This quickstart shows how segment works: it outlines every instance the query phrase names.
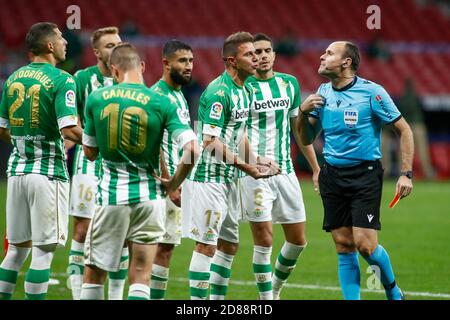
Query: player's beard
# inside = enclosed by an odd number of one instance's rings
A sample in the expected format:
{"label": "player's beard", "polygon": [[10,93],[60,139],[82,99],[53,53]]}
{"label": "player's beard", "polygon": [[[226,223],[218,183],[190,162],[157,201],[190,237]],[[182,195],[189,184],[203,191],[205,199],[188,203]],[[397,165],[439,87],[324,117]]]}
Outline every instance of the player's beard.
{"label": "player's beard", "polygon": [[101,56],[100,59],[100,60],[103,65],[105,69],[105,71],[106,69],[111,77],[112,77],[111,72],[111,70],[108,65],[109,57],[110,56],[103,57],[105,56]]}
{"label": "player's beard", "polygon": [[173,82],[179,85],[185,85],[189,84],[192,78],[192,76],[191,76],[188,78],[185,77],[176,70],[173,68],[171,68],[170,73],[170,77]]}

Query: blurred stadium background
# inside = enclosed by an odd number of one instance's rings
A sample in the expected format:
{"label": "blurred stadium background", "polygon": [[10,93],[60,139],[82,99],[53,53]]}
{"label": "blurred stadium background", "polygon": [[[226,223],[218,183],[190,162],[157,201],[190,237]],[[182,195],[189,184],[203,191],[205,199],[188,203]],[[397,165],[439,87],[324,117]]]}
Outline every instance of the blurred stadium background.
{"label": "blurred stadium background", "polygon": [[[195,50],[194,82],[185,90],[191,107],[192,119],[196,119],[197,100],[204,87],[224,69],[220,55],[220,50],[224,37],[236,31],[265,32],[275,40],[278,55],[275,67],[278,71],[294,74],[299,80],[303,97],[316,90],[323,80],[316,74],[320,55],[332,40],[347,39],[357,42],[362,50],[362,63],[359,74],[383,85],[395,99],[399,99],[404,91],[405,80],[409,78],[414,81],[416,92],[420,96],[424,122],[428,129],[429,151],[436,178],[450,178],[450,1],[414,0],[320,0],[316,1],[298,0],[140,0],[111,2],[106,0],[59,0],[49,3],[45,0],[19,0],[6,4],[6,0],[0,0],[2,7],[0,14],[0,85],[17,68],[27,62],[27,54],[23,45],[26,32],[33,23],[40,21],[53,21],[65,30],[65,36],[68,41],[68,59],[61,67],[71,72],[97,63],[88,42],[91,32],[99,27],[114,25],[119,26],[124,39],[130,41],[139,47],[147,65],[145,76],[146,84],[151,85],[161,77],[161,46],[167,39],[178,38],[190,43]],[[66,13],[68,6],[76,4],[81,10],[81,30],[69,30],[64,27],[70,14]],[[374,3],[381,9],[381,29],[368,30],[366,22],[370,15],[365,10]],[[417,156],[415,162],[416,177],[425,176]],[[306,164],[293,148],[299,170],[304,170]],[[7,153],[2,152],[0,174],[4,175],[4,157]],[[390,143],[388,153],[395,153],[395,146]],[[414,117],[414,110],[405,115],[407,121],[409,113]]]}
{"label": "blurred stadium background", "polygon": [[[427,148],[433,168],[433,174],[426,174],[416,153],[414,168],[418,180],[432,180],[427,182],[418,182],[413,196],[402,204],[393,218],[391,214],[384,214],[383,221],[389,230],[386,234],[387,245],[398,246],[391,250],[397,261],[399,276],[411,283],[411,290],[444,293],[443,298],[450,298],[449,251],[443,244],[450,240],[448,233],[450,204],[448,198],[450,191],[450,40],[450,2],[446,0],[251,0],[140,0],[111,2],[106,0],[17,0],[13,2],[0,0],[0,91],[5,80],[14,70],[28,62],[24,42],[25,34],[33,23],[40,21],[51,21],[58,24],[68,42],[67,60],[61,67],[71,73],[96,63],[89,41],[92,30],[113,24],[119,27],[123,39],[131,42],[139,48],[147,66],[144,78],[149,86],[161,77],[160,51],[165,41],[175,38],[185,41],[193,46],[195,58],[192,84],[185,88],[193,120],[197,119],[196,111],[198,99],[205,86],[224,69],[220,53],[224,38],[235,31],[264,32],[273,38],[278,52],[275,70],[294,74],[299,80],[303,98],[315,91],[323,80],[317,74],[320,55],[332,40],[352,40],[362,48],[362,63],[359,76],[381,83],[398,103],[404,95],[405,81],[410,78],[420,99],[419,110],[406,110],[405,117],[409,122],[408,115],[419,118],[428,130]],[[320,229],[322,209],[319,198],[306,190],[305,199],[308,211],[314,214],[309,225],[311,245],[301,265],[308,263],[306,270],[292,280],[314,285],[338,286],[334,256],[331,240]],[[249,241],[241,245],[244,257],[248,255],[245,272],[236,271],[236,277],[251,281],[251,247],[248,227],[244,225],[243,238]],[[329,295],[322,293],[316,295],[305,288],[287,288],[291,298],[340,298],[339,292],[331,290]],[[68,30],[65,26],[68,18],[67,7],[77,4],[81,10],[81,30]],[[371,14],[365,11],[371,5],[377,5],[381,10],[381,29],[369,30],[366,23]],[[186,253],[175,262],[179,278],[185,278],[192,243],[179,247]],[[308,177],[308,166],[293,143],[292,152],[300,178]],[[4,180],[9,147],[0,143],[0,178]],[[386,142],[387,148],[385,152],[392,156],[393,169],[386,174],[395,177],[397,144]],[[0,229],[4,223],[5,182],[0,182]],[[412,245],[427,251],[429,264],[413,257]],[[185,284],[171,286],[175,298],[187,298]],[[65,271],[66,256],[62,255],[55,259],[55,270],[61,274]],[[382,203],[387,203],[393,192],[393,183],[388,181]],[[425,241],[438,242],[444,252],[437,258],[438,248],[426,249]],[[54,298],[69,298],[67,290],[62,289],[49,295]],[[436,279],[423,282],[420,278],[421,274],[428,274]],[[252,296],[240,294],[233,298],[257,298],[255,289]],[[320,160],[321,145],[319,140],[316,146]],[[368,298],[383,298],[379,294],[369,294]],[[441,296],[417,296],[415,298],[438,298]],[[312,188],[310,184],[305,183],[303,189]],[[186,294],[175,295],[183,290]],[[274,253],[279,249],[274,244]],[[320,273],[322,278],[314,276]]]}

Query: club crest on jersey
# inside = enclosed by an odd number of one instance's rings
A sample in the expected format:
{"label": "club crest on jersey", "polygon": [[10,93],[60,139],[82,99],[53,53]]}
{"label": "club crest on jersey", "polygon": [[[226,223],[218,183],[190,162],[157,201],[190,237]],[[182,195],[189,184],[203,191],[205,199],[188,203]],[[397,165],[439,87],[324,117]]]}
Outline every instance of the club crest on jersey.
{"label": "club crest on jersey", "polygon": [[113,85],[114,83],[114,79],[109,77],[104,77],[104,87],[108,87]]}
{"label": "club crest on jersey", "polygon": [[263,211],[264,210],[260,207],[256,207],[254,211],[253,212],[254,216],[256,217],[260,217],[262,215]]}
{"label": "club crest on jersey", "polygon": [[98,79],[96,74],[93,74],[93,75],[90,80],[92,81],[90,81],[91,83],[92,91],[94,91],[102,87],[102,85]]}
{"label": "club crest on jersey", "polygon": [[207,231],[203,235],[203,239],[207,241],[214,241],[216,237],[216,233],[210,226]]}
{"label": "club crest on jersey", "polygon": [[220,120],[222,112],[223,112],[223,107],[221,103],[217,102],[216,102],[211,106],[210,117],[211,119]]}
{"label": "club crest on jersey", "polygon": [[355,127],[358,121],[358,111],[354,110],[345,110],[344,113],[344,121],[345,125],[349,128],[351,128]]}
{"label": "club crest on jersey", "polygon": [[75,92],[72,90],[68,90],[66,93],[65,98],[67,108],[68,107],[74,108],[75,106],[75,100],[76,100],[75,96]]}
{"label": "club crest on jersey", "polygon": [[181,108],[177,108],[177,111],[178,117],[181,123],[186,125],[189,124],[190,120],[189,110],[182,110]]}

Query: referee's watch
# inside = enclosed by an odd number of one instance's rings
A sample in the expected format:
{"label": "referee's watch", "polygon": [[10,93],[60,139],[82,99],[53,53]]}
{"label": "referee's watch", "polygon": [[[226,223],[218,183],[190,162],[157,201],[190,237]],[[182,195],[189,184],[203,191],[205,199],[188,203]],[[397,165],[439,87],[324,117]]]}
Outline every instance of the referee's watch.
{"label": "referee's watch", "polygon": [[410,179],[414,178],[413,177],[413,171],[402,171],[400,174],[400,176],[405,176]]}

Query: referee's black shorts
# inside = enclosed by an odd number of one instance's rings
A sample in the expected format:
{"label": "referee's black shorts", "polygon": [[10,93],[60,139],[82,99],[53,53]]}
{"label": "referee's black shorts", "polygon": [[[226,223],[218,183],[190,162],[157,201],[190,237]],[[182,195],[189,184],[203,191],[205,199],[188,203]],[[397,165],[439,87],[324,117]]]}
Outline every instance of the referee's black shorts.
{"label": "referee's black shorts", "polygon": [[328,232],[332,230],[345,226],[351,226],[379,230],[381,229],[380,216],[380,205],[382,193],[383,175],[383,170],[380,160],[375,161],[366,161],[356,166],[343,168],[334,167],[328,164],[323,165],[319,177],[319,185],[324,208],[324,212],[323,229]]}

